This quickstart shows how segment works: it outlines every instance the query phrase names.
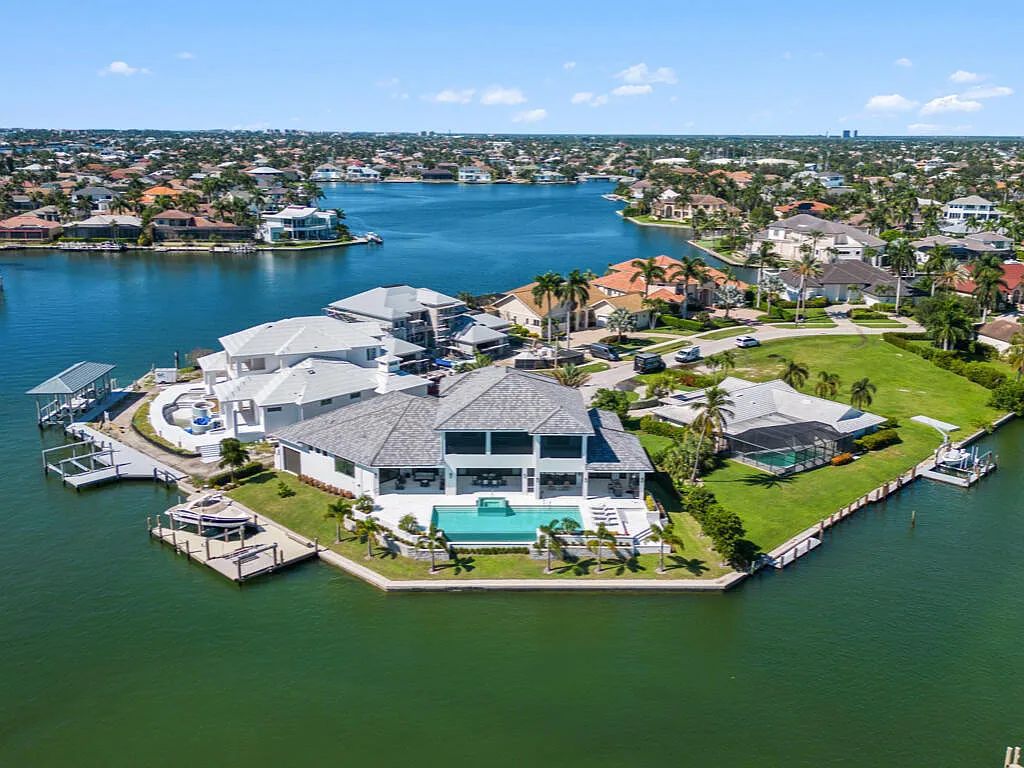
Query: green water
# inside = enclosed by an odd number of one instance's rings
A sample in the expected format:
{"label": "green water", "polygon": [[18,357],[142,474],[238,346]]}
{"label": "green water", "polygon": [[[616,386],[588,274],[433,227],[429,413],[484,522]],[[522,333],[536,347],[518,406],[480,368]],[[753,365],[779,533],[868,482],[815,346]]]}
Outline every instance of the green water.
{"label": "green water", "polygon": [[[170,504],[169,493],[147,484],[113,486],[77,495],[42,477],[37,454],[42,442],[23,391],[73,360],[89,357],[116,361],[124,378],[168,361],[170,350],[212,345],[215,336],[266,318],[313,311],[326,301],[379,282],[403,278],[441,288],[491,290],[549,268],[599,266],[643,254],[682,250],[671,235],[620,223],[593,189],[483,188],[487,195],[420,199],[418,189],[346,193],[341,204],[388,240],[385,247],[279,257],[231,258],[0,253],[7,291],[0,303],[0,579],[0,766],[253,766],[310,765],[818,766],[998,765],[1005,744],[1024,742],[1015,696],[1023,672],[1020,543],[1024,539],[1022,425],[1013,423],[986,442],[1000,455],[1001,468],[970,492],[921,482],[827,534],[824,546],[785,572],[767,572],[726,595],[491,594],[386,595],[318,562],[239,588],[146,539],[144,517]],[[405,205],[403,217],[387,208],[388,193]]]}

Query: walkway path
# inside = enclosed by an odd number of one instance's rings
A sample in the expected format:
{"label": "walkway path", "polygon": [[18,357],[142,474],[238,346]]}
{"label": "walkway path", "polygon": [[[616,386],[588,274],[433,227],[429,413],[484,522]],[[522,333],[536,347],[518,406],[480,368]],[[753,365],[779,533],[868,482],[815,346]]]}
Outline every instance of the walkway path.
{"label": "walkway path", "polygon": [[[858,326],[845,316],[830,316],[836,326],[827,328],[815,327],[786,328],[769,325],[752,326],[739,331],[736,335],[750,335],[762,342],[799,337],[867,335],[876,336],[888,331],[909,332],[920,332],[924,329],[912,320],[901,319],[907,326],[901,329]],[[631,360],[620,363],[612,363],[608,370],[593,373],[581,391],[588,402],[598,388],[613,388],[635,375]],[[704,337],[717,331],[709,331],[687,337],[678,337],[670,341],[648,347],[643,351],[655,351],[684,339],[700,346],[703,357],[707,357],[729,349],[735,349],[735,337],[720,339],[708,339]],[[667,366],[675,365],[672,352],[662,356]]]}

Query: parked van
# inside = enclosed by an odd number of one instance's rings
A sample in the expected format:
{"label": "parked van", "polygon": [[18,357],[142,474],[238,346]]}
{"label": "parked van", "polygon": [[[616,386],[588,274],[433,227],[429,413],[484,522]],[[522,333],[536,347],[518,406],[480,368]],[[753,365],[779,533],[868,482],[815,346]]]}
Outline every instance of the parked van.
{"label": "parked van", "polygon": [[600,343],[594,343],[589,346],[589,350],[592,357],[610,361],[616,362],[621,360],[618,350],[614,347],[608,344]]}
{"label": "parked van", "polygon": [[675,361],[681,363],[693,363],[698,361],[702,358],[700,347],[698,346],[693,346],[691,347],[682,349],[677,352],[674,357]]}
{"label": "parked van", "polygon": [[666,366],[664,361],[660,355],[656,353],[646,352],[637,353],[634,359],[634,371],[641,373],[653,373],[665,370]]}

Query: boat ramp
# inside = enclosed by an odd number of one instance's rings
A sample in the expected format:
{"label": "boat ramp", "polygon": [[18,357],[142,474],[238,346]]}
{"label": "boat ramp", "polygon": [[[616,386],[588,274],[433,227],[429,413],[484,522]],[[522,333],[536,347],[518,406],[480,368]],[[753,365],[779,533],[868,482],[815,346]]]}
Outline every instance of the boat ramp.
{"label": "boat ramp", "polygon": [[[239,583],[260,575],[274,572],[303,561],[317,557],[320,549],[318,543],[297,535],[232,500],[227,500],[220,513],[200,516],[181,513],[203,499],[203,495],[198,495],[183,504],[165,511],[154,520],[147,518],[147,527],[152,537],[174,548],[176,553],[207,566],[232,581]],[[234,515],[232,521],[244,518],[243,524],[223,522],[224,508]]]}

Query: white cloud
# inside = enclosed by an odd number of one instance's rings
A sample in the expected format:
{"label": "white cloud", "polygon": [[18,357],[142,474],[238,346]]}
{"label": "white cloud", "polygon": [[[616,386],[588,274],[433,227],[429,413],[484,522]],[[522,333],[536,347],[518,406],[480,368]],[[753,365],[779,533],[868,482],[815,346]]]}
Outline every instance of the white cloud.
{"label": "white cloud", "polygon": [[540,121],[546,118],[547,114],[546,110],[542,108],[538,108],[517,113],[513,118],[513,122],[531,123]]}
{"label": "white cloud", "polygon": [[131,76],[137,74],[147,74],[151,73],[148,69],[140,67],[133,67],[123,61],[113,61],[106,67],[98,72],[102,76],[110,75]]}
{"label": "white cloud", "polygon": [[909,99],[897,93],[872,96],[866,103],[864,108],[869,111],[874,112],[891,112],[908,111],[917,106],[917,102]]}
{"label": "white cloud", "polygon": [[614,77],[630,84],[674,84],[678,81],[674,69],[667,67],[661,67],[651,70],[645,62],[631,66],[617,73]]}
{"label": "white cloud", "polygon": [[595,94],[591,92],[576,92],[570,99],[570,103],[575,104],[589,104],[594,98]]}
{"label": "white cloud", "polygon": [[196,58],[195,54],[191,52],[187,51],[181,51],[176,54],[176,58],[182,60],[192,60]]}
{"label": "white cloud", "polygon": [[912,60],[906,57],[902,57],[895,60],[894,64],[897,66],[904,67],[908,68],[913,66]]}
{"label": "white cloud", "polygon": [[979,101],[961,98],[957,93],[933,99],[929,101],[921,108],[921,115],[927,115],[951,112],[975,112],[982,109],[982,105]]}
{"label": "white cloud", "polygon": [[977,82],[983,79],[983,77],[977,73],[972,72],[960,69],[955,71],[949,76],[949,80],[956,83],[968,83]]}
{"label": "white cloud", "polygon": [[494,85],[489,87],[481,94],[480,103],[484,105],[516,105],[521,104],[527,101],[521,90],[517,88],[505,88],[499,85]]}
{"label": "white cloud", "polygon": [[907,125],[908,132],[915,133],[933,133],[941,129],[941,126],[930,123],[914,123]]}
{"label": "white cloud", "polygon": [[639,85],[635,84],[617,86],[611,93],[617,96],[630,96],[645,95],[651,93],[653,90],[652,86],[648,84]]}
{"label": "white cloud", "polygon": [[428,100],[438,103],[457,104],[465,104],[471,101],[476,92],[475,89],[445,89],[435,94],[426,96]]}
{"label": "white cloud", "polygon": [[930,123],[913,123],[907,126],[907,132],[912,133],[926,134],[967,135],[971,132],[973,126],[969,124],[964,124],[949,126]]}
{"label": "white cloud", "polygon": [[988,86],[980,85],[967,89],[961,96],[966,99],[983,99],[1001,97],[1013,95],[1014,91],[1012,88],[1005,86]]}
{"label": "white cloud", "polygon": [[602,94],[595,97],[589,104],[593,107],[597,107],[605,105],[609,102],[609,96],[606,94]]}
{"label": "white cloud", "polygon": [[573,70],[577,66],[577,62],[573,61],[567,61],[562,64],[564,70],[568,71]]}

